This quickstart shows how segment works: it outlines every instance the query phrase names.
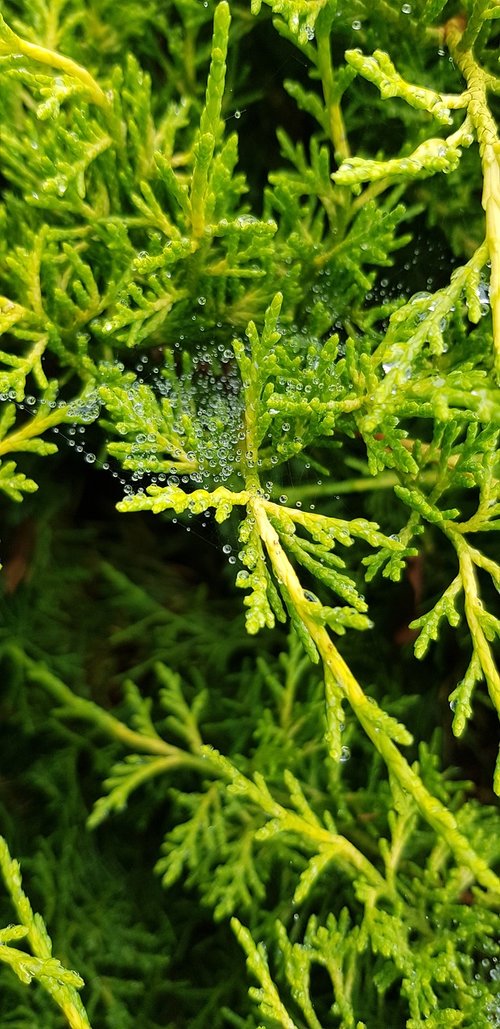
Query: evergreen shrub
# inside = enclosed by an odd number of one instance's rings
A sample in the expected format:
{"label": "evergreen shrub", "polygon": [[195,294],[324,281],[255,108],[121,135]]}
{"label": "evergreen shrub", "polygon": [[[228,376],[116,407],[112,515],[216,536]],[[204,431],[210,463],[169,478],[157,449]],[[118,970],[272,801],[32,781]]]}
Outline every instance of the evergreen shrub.
{"label": "evergreen shrub", "polygon": [[238,0],[2,0],[0,19],[0,482],[2,509],[0,849],[0,1025],[6,1029],[220,1029],[379,1029],[500,1026],[500,903],[497,729],[500,683],[497,667],[499,564],[500,278],[499,1],[489,0],[252,0],[252,7]]}

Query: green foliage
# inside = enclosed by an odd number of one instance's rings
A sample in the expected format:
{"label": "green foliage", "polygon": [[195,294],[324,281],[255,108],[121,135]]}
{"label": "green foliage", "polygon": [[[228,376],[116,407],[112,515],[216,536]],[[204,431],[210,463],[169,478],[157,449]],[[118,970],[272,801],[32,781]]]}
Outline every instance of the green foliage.
{"label": "green foliage", "polygon": [[[496,125],[498,4],[471,0],[462,9],[429,0],[394,6],[383,0],[268,0],[245,5],[184,0],[81,4],[80,0],[5,0],[0,18],[0,491],[22,508],[6,506],[0,659],[6,684],[2,696],[1,871],[20,923],[0,930],[1,1025],[92,1026],[110,1029],[222,1026],[361,1029],[381,1025],[479,1028],[499,1024],[499,762],[492,753],[491,724],[500,707],[497,531],[500,526],[500,142]],[[33,913],[5,841],[21,858],[44,919]],[[445,256],[433,267],[432,246]]]}
{"label": "green foliage", "polygon": [[[83,981],[77,973],[64,968],[58,960],[52,957],[52,948],[50,939],[41,916],[33,913],[28,899],[23,891],[18,862],[11,859],[5,840],[0,837],[0,864],[4,880],[21,923],[17,925],[10,925],[0,931],[0,959],[12,968],[22,983],[28,984],[37,979],[64,1013],[69,1025],[77,1029],[90,1025],[76,990],[83,986]],[[26,938],[33,952],[34,957],[10,944]]]}

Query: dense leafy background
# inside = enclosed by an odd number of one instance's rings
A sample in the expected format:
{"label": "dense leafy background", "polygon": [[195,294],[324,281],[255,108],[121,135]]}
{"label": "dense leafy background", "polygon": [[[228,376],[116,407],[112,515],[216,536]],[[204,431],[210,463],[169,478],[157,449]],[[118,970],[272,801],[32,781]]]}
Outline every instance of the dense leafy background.
{"label": "dense leafy background", "polygon": [[[367,371],[358,355],[375,353],[398,306],[420,293],[404,331],[409,338],[432,293],[448,286],[451,270],[470,258],[483,239],[480,161],[474,148],[450,174],[393,187],[360,208],[329,176],[339,166],[313,113],[321,110],[321,85],[308,74],[312,38],[292,36],[286,3],[276,30],[267,7],[255,18],[244,5],[234,7],[210,222],[219,226],[195,252],[185,205],[209,67],[214,4],[51,2],[1,4],[1,13],[21,36],[70,54],[119,98],[118,120],[128,128],[124,148],[107,146],[104,121],[86,97],[55,97],[52,72],[3,56],[0,273],[3,294],[20,308],[3,310],[4,349],[20,359],[3,370],[2,387],[16,426],[64,409],[64,418],[43,439],[59,444],[58,454],[22,453],[18,465],[40,490],[2,512],[0,803],[3,834],[22,865],[26,890],[48,925],[56,956],[86,980],[82,996],[94,1029],[354,1025],[338,985],[335,1012],[327,958],[337,959],[338,982],[350,982],[354,1015],[368,1026],[495,1026],[494,992],[498,981],[498,921],[492,899],[478,892],[409,804],[407,821],[392,797],[381,761],[347,711],[340,764],[327,756],[322,678],[286,625],[249,637],[235,583],[238,520],[119,514],[115,503],[166,475],[165,440],[182,443],[178,473],[190,475],[189,486],[242,483],[236,458],[242,403],[233,345],[252,317],[259,326],[277,290],[284,294],[280,325],[300,385],[285,362],[273,381],[279,409],[262,444],[263,477],[271,494],[339,518],[376,520],[388,537],[400,532],[409,510],[391,487],[406,475],[400,428],[425,444],[442,445],[434,375],[451,378],[446,401],[459,420],[451,456],[464,446],[470,389],[488,377],[479,428],[498,422],[498,393],[491,379],[491,320],[486,302],[472,325],[460,297],[413,366],[425,387],[421,418],[408,382],[386,399],[384,432],[399,456],[395,471],[373,429],[340,414],[333,439],[322,412],[309,421],[296,412],[302,386],[312,382],[322,403]],[[437,644],[417,663],[410,622],[433,606],[455,576],[455,553],[436,525],[428,521],[416,556],[398,581],[378,578],[362,586],[375,628],[363,638],[348,632],[338,646],[369,695],[408,726],[419,743],[408,749],[427,787],[457,815],[461,829],[493,868],[500,858],[492,779],[497,740],[487,690],[479,684],[468,732],[459,742],[452,734],[449,696],[471,660],[468,628],[442,626]],[[313,870],[314,854],[289,824],[267,837],[263,795],[228,790],[229,774],[203,777],[189,769],[147,782],[122,805],[113,790],[130,772],[122,746],[54,704],[38,680],[40,667],[120,719],[145,725],[145,697],[164,737],[183,742],[196,730],[249,780],[259,771],[284,812],[301,806],[321,821],[333,817],[338,832],[381,868],[380,840],[402,833],[405,855],[397,872],[398,899],[366,915],[367,883],[341,862]],[[461,76],[437,39],[421,30],[456,14],[456,6],[424,2],[400,6],[354,0],[335,13],[333,63],[341,66],[345,49],[387,49],[408,80],[448,93],[462,90]],[[346,75],[345,115],[352,152],[386,159],[414,149],[428,137],[430,117],[395,98],[382,100],[371,83]],[[267,945],[272,971],[293,1024],[258,1009],[249,995],[244,955],[228,920],[233,914]],[[7,1027],[57,1029],[64,1019],[38,985],[28,989],[1,965],[0,1022]],[[471,518],[477,506],[477,468],[494,443],[470,441],[469,464],[447,490],[444,506]],[[333,329],[338,335],[338,362],[319,386],[313,372]],[[358,586],[369,547],[357,542],[346,569]],[[389,488],[348,490],[345,483],[375,474],[389,475]],[[152,156],[157,147],[176,158],[174,176]],[[484,39],[482,59],[493,70],[496,34]],[[175,425],[158,406],[164,396],[179,402]],[[485,608],[494,611],[494,590],[486,575],[481,583]],[[304,573],[304,581],[326,605],[329,590]],[[26,488],[8,467],[7,496]],[[301,875],[309,878],[300,903],[293,899]],[[484,532],[480,546],[493,560],[495,548]],[[43,336],[43,357],[26,357]],[[2,925],[13,920],[6,898]],[[487,296],[478,277],[476,303]],[[359,346],[349,363],[349,337]]]}

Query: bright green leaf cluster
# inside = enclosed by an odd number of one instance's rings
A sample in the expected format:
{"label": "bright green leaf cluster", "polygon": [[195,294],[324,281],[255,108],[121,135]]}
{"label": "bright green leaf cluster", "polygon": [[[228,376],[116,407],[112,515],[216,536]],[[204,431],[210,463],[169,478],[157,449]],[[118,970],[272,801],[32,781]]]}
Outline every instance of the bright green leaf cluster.
{"label": "bright green leaf cluster", "polygon": [[[0,492],[17,502],[38,485],[13,459],[56,455],[52,435],[125,487],[117,511],[159,518],[151,532],[158,550],[176,522],[199,519],[243,591],[248,636],[261,632],[257,663],[250,640],[225,619],[218,644],[202,624],[195,585],[160,593],[164,564],[149,555],[154,574],[140,587],[109,559],[100,563],[98,595],[110,617],[105,659],[73,645],[61,580],[53,622],[37,642],[39,608],[52,617],[50,573],[32,612],[23,608],[31,545],[21,545],[7,569],[5,627],[0,632],[0,652],[21,688],[24,727],[33,720],[24,682],[57,703],[57,745],[81,723],[109,741],[103,756],[88,738],[90,773],[105,783],[86,824],[131,818],[143,802],[142,827],[169,808],[157,870],[167,891],[184,881],[222,926],[229,917],[257,984],[249,995],[265,1025],[358,1028],[374,1024],[481,1027],[497,1017],[483,963],[498,956],[495,816],[439,771],[428,749],[411,752],[419,721],[405,701],[400,647],[439,665],[439,647],[455,656],[445,678],[456,736],[464,734],[483,707],[500,713],[500,679],[495,662],[500,626],[494,605],[500,574],[494,543],[500,524],[498,441],[500,422],[500,140],[495,120],[497,5],[474,0],[449,17],[442,0],[415,0],[396,9],[384,0],[266,0],[265,7],[181,0],[110,3],[40,0],[31,5],[7,1],[0,22],[0,336]],[[21,891],[18,870],[4,849],[4,872],[21,924],[2,933],[0,950],[23,983],[37,978],[76,1028],[90,1023],[75,993],[82,981],[52,958],[48,934]],[[223,983],[192,1024],[212,1024],[214,1016],[253,1028],[255,1009],[232,1010]],[[428,268],[417,239],[433,240],[427,224],[438,225],[450,267]],[[277,64],[266,81],[251,35],[254,25],[276,46]],[[252,128],[253,104],[264,98],[273,124],[273,143]],[[393,631],[387,611],[398,605],[403,582],[412,594],[411,610]],[[134,1017],[120,998],[108,1023],[128,1029]],[[32,545],[45,575],[48,531]],[[85,612],[82,640],[100,631]],[[157,1012],[143,1010],[148,1029],[157,1029]],[[107,661],[115,676],[95,686]],[[421,680],[422,695],[434,697],[435,683]],[[34,956],[11,944],[26,937]],[[293,630],[286,647],[278,622]],[[492,785],[500,793],[500,761]]]}

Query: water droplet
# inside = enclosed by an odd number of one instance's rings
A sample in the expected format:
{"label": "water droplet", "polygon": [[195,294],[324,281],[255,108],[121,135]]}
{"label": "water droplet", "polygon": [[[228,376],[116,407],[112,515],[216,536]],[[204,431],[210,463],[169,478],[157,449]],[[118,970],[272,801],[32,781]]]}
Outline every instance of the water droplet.
{"label": "water droplet", "polygon": [[344,745],[341,749],[340,758],[340,762],[343,763],[347,762],[350,759],[351,755],[349,747],[345,746]]}
{"label": "water droplet", "polygon": [[352,29],[355,31],[357,31],[361,29],[361,22],[358,20],[354,20],[352,24]]}
{"label": "water droplet", "polygon": [[234,115],[235,119],[239,120],[241,117],[241,112],[238,108],[234,113]]}
{"label": "water droplet", "polygon": [[197,301],[200,306],[204,306],[206,303],[206,297],[202,296],[197,297]]}

